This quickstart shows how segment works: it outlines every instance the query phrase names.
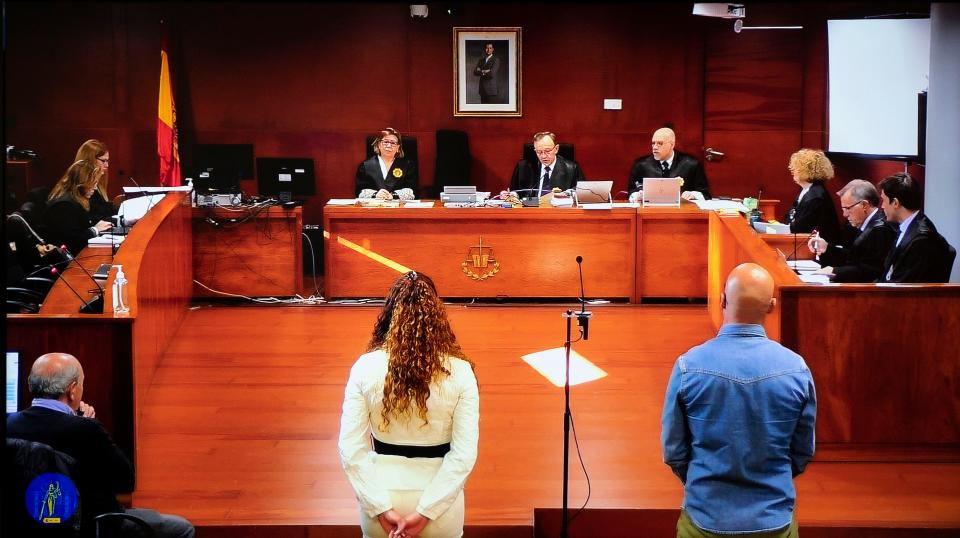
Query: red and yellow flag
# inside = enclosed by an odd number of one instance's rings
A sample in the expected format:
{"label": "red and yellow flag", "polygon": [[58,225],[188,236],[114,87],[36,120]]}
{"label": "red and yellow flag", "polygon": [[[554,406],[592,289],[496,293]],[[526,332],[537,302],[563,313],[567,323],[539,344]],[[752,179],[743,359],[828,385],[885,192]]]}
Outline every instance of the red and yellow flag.
{"label": "red and yellow flag", "polygon": [[157,150],[159,158],[159,177],[161,186],[181,186],[181,177],[176,120],[176,113],[165,42],[161,49],[161,71],[160,76],[157,133]]}

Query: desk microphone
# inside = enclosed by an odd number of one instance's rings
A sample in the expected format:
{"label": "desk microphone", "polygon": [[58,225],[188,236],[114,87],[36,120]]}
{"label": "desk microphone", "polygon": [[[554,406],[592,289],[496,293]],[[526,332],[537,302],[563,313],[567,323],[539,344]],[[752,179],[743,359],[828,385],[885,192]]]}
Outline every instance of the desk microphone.
{"label": "desk microphone", "polygon": [[[83,299],[83,298],[70,284],[67,279],[62,278],[60,279],[71,291],[81,301],[82,305],[79,311],[80,313],[95,314],[102,313],[104,305],[103,302],[103,295],[96,296],[88,301]],[[56,277],[61,272],[55,267],[50,267],[50,273]]]}
{"label": "desk microphone", "polygon": [[[80,268],[96,286],[100,294],[101,300],[101,313],[102,311],[102,299],[104,292],[103,288],[100,285],[87,270],[78,260],[77,264]],[[61,245],[60,250],[67,258],[68,261],[76,261],[65,245]]]}
{"label": "desk microphone", "polygon": [[46,241],[38,235],[25,218],[18,212],[14,211],[10,216],[15,217],[20,220],[35,240],[41,245],[46,245]]}
{"label": "desk microphone", "polygon": [[578,325],[582,328],[583,340],[588,340],[588,329],[589,313],[585,311],[585,307],[586,303],[585,299],[583,278],[582,273],[582,266],[583,256],[577,256],[576,261],[578,265],[579,274],[581,291],[581,295],[580,299],[581,305],[581,311],[578,317]]}

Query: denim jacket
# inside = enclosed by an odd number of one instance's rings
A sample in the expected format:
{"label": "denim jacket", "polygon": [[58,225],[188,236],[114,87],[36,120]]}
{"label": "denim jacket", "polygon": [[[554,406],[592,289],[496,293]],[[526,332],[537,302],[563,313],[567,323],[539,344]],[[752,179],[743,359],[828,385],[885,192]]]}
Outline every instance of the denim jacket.
{"label": "denim jacket", "polygon": [[801,356],[767,338],[761,325],[727,324],[721,328],[716,338],[690,350],[676,361],[667,388],[662,418],[661,440],[665,461],[684,484],[684,508],[697,527],[714,533],[735,534],[769,531],[783,528],[792,521],[796,495],[792,477],[802,473],[814,453],[816,400],[813,377]]}

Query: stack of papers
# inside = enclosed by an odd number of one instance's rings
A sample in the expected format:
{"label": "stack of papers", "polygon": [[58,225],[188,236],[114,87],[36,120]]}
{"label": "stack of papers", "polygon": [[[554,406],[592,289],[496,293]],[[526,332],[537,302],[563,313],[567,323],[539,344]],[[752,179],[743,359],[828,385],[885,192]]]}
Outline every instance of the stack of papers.
{"label": "stack of papers", "polygon": [[330,199],[327,203],[327,205],[336,206],[351,206],[356,204],[357,200],[356,197],[352,199]]}
{"label": "stack of papers", "polygon": [[760,233],[777,234],[791,234],[790,226],[787,224],[764,222],[758,222],[753,223],[754,229]]}
{"label": "stack of papers", "polygon": [[738,211],[745,214],[749,212],[749,211],[743,203],[737,201],[716,199],[704,200],[695,199],[691,201],[696,204],[701,210],[708,210],[712,211],[729,210]]}
{"label": "stack of papers", "polygon": [[106,233],[88,240],[88,245],[118,245],[122,243],[126,236],[127,235],[117,235]]}
{"label": "stack of papers", "polygon": [[804,273],[802,271],[799,277],[802,281],[806,283],[821,284],[830,284],[829,276],[822,274]]}
{"label": "stack of papers", "polygon": [[815,271],[820,269],[821,265],[817,262],[813,260],[790,260],[786,262],[790,268],[800,272],[809,271]]}

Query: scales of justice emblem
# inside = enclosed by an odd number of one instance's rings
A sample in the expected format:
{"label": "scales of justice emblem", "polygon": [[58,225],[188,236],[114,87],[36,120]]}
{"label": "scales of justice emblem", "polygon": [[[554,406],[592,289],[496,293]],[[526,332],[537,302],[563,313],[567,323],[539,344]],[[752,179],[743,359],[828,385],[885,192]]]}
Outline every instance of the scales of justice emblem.
{"label": "scales of justice emblem", "polygon": [[470,246],[465,260],[461,264],[462,271],[469,277],[477,281],[482,281],[495,275],[500,269],[500,264],[492,255],[492,247],[482,245],[482,236],[480,236],[478,245]]}

